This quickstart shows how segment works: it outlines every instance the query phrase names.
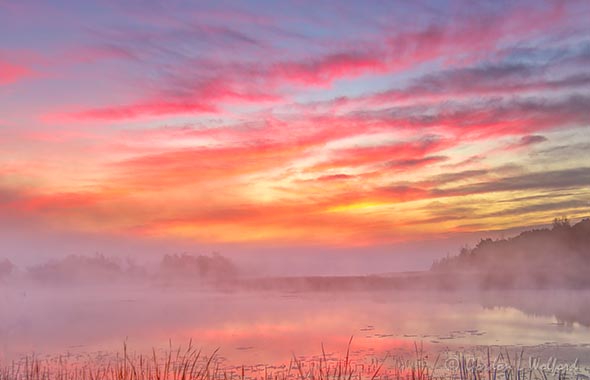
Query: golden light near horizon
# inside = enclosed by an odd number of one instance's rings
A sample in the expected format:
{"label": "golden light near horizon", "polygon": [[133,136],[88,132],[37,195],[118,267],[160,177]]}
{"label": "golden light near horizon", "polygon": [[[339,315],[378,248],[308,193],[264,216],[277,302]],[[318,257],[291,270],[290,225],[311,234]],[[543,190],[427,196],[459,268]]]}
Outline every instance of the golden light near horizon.
{"label": "golden light near horizon", "polygon": [[[128,12],[151,19],[155,10],[149,6],[104,5],[101,15],[59,4],[50,8],[54,16],[29,29],[37,38],[15,37],[0,49],[0,118],[1,134],[0,179],[3,216],[58,233],[89,233],[106,238],[116,235],[140,240],[152,236],[193,240],[196,244],[252,242],[285,246],[305,242],[329,246],[371,245],[410,240],[417,241],[454,233],[494,230],[545,223],[562,213],[577,218],[588,214],[589,185],[588,150],[590,96],[586,78],[587,45],[583,4],[539,3],[506,5],[495,10],[473,5],[470,17],[450,12],[446,19],[426,11],[421,22],[408,24],[405,12],[425,12],[414,5],[381,5],[365,10],[368,20],[387,13],[395,27],[369,22],[344,23],[324,14],[312,24],[285,21],[307,19],[295,6],[290,12],[275,6],[238,7],[231,23],[220,16],[204,21],[207,27],[195,27],[190,15],[215,13],[204,3],[185,14],[172,6],[168,11],[175,23],[134,23]],[[2,3],[2,27],[14,37],[24,30],[17,20],[29,11],[26,5]],[[50,5],[30,5],[32,15],[42,14]],[[93,32],[82,30],[74,19],[83,20]],[[36,33],[59,25],[62,32]],[[267,21],[247,21],[253,12]],[[346,4],[347,12],[355,12],[359,4]],[[326,22],[334,22],[333,29],[323,29]],[[480,17],[493,21],[482,26]]]}

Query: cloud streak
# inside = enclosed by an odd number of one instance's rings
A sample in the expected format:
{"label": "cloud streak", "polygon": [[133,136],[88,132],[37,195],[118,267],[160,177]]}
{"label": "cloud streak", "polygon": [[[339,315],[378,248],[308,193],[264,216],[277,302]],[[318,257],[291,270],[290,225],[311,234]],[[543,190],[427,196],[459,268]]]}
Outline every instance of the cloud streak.
{"label": "cloud streak", "polygon": [[[21,37],[0,56],[0,197],[3,225],[14,219],[50,230],[85,232],[102,236],[122,235],[139,239],[163,238],[214,244],[294,245],[302,241],[323,246],[374,245],[545,222],[563,211],[574,217],[584,217],[589,181],[587,168],[590,118],[590,78],[586,68],[590,61],[587,19],[590,9],[585,2],[536,1],[488,6],[471,4],[463,9],[448,7],[436,14],[417,4],[374,4],[361,10],[355,3],[321,2],[312,17],[296,3],[263,5],[255,1],[246,9],[204,4],[135,5],[107,4],[99,15],[85,9],[43,4],[11,5],[0,17],[9,34]],[[31,32],[21,29],[26,14],[37,21]],[[71,20],[85,20],[86,28]]]}

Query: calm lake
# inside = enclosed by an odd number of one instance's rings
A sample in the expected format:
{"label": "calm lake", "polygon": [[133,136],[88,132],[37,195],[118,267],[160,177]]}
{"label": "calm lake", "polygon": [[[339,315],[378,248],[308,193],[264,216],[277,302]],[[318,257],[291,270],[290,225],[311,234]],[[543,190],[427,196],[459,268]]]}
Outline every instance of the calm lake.
{"label": "calm lake", "polygon": [[532,355],[553,356],[566,360],[590,361],[590,295],[586,292],[545,292],[541,291],[496,293],[378,292],[299,293],[190,291],[176,289],[107,291],[0,288],[0,359],[6,361],[34,353],[41,356],[67,354],[78,356],[99,355],[121,350],[124,342],[135,352],[149,352],[153,346],[157,349],[188,344],[189,338],[207,353],[219,348],[219,355],[232,364],[272,364],[288,362],[292,356],[307,357],[320,354],[322,343],[327,352],[343,354],[352,335],[352,355],[373,357],[413,351],[415,342],[423,344],[427,352],[462,350],[491,345],[499,349],[523,349]]}

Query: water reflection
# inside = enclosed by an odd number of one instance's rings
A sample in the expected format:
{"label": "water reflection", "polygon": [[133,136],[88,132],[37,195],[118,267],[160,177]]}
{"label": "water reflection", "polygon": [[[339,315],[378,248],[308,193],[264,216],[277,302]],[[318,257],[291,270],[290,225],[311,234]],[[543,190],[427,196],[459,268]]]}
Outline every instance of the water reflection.
{"label": "water reflection", "polygon": [[167,347],[170,339],[176,344],[184,344],[191,338],[207,352],[219,347],[221,355],[233,363],[245,365],[282,363],[289,361],[293,353],[305,357],[320,354],[322,342],[329,353],[342,352],[354,334],[353,355],[381,355],[412,350],[415,341],[424,342],[426,349],[440,350],[487,345],[541,347],[560,347],[561,352],[579,356],[579,352],[586,352],[590,341],[588,293],[567,294],[530,292],[492,293],[382,292],[308,293],[239,292],[233,293],[170,290],[132,290],[113,292],[101,290],[25,290],[4,290],[0,300],[4,306],[0,311],[0,354],[5,360],[35,351],[46,354],[104,352],[118,350],[126,339],[135,350],[146,351],[152,347]]}
{"label": "water reflection", "polygon": [[480,298],[482,305],[492,308],[499,307],[509,307],[517,309],[525,313],[530,316],[553,317],[557,320],[555,323],[570,326],[581,325],[586,327],[590,327],[590,292],[586,291],[531,291],[526,291],[495,293],[491,292],[482,294]]}

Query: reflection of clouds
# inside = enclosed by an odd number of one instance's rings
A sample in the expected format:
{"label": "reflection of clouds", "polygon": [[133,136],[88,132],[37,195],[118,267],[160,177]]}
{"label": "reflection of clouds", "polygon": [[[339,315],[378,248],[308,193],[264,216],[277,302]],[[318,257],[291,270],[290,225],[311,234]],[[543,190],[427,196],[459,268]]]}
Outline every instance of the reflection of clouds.
{"label": "reflection of clouds", "polygon": [[[102,290],[79,292],[71,290],[45,292],[31,289],[26,300],[15,296],[7,297],[9,308],[2,310],[2,327],[15,326],[25,311],[29,320],[26,328],[12,329],[10,334],[3,334],[5,356],[31,350],[58,353],[66,348],[70,351],[119,349],[126,336],[130,345],[139,351],[155,346],[167,347],[169,338],[178,345],[191,339],[206,350],[221,348],[220,354],[232,361],[254,363],[263,359],[270,363],[288,361],[293,351],[300,355],[317,354],[323,343],[327,353],[342,352],[353,334],[354,350],[361,355],[411,349],[414,341],[422,341],[434,346],[448,346],[491,344],[517,344],[536,345],[549,341],[577,343],[590,340],[590,330],[585,327],[549,326],[554,320],[548,317],[532,317],[513,307],[492,307],[497,299],[478,294],[397,293],[302,293],[293,299],[280,294],[247,292],[228,294],[198,292],[142,291],[120,291],[115,294]],[[499,295],[507,303],[512,298]],[[515,293],[514,299],[523,298]],[[131,299],[135,302],[120,302]],[[479,302],[490,307],[481,307]]]}

